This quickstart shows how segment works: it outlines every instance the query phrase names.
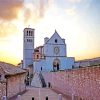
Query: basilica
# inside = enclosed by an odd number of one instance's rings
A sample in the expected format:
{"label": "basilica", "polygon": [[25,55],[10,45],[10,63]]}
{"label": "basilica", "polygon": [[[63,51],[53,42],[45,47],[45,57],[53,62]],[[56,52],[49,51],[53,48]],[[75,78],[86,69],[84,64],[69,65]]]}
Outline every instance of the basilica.
{"label": "basilica", "polygon": [[61,70],[72,69],[74,65],[74,57],[67,57],[67,44],[65,43],[65,39],[61,38],[57,31],[55,30],[54,34],[49,38],[47,37],[44,38],[44,44],[41,46],[37,46],[39,47],[34,48],[34,39],[35,29],[30,28],[26,28],[24,29],[23,48],[23,68],[27,68],[31,65],[33,67],[33,71],[35,72],[46,71],[57,71]]}

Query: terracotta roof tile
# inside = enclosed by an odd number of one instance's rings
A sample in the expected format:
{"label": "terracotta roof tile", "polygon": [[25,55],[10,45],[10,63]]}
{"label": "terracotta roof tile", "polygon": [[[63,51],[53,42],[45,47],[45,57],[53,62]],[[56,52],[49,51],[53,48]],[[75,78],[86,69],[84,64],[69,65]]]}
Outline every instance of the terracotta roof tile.
{"label": "terracotta roof tile", "polygon": [[1,66],[4,71],[6,75],[13,75],[23,73],[27,72],[26,71],[20,68],[19,68],[16,66],[15,65],[3,62],[0,61],[0,68]]}

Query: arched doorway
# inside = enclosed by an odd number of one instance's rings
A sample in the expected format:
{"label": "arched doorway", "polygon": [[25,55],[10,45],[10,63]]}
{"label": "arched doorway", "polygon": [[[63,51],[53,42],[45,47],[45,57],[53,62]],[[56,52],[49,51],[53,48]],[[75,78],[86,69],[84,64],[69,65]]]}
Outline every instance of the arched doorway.
{"label": "arched doorway", "polygon": [[53,63],[53,69],[54,71],[58,71],[60,68],[60,60],[59,59],[55,59]]}

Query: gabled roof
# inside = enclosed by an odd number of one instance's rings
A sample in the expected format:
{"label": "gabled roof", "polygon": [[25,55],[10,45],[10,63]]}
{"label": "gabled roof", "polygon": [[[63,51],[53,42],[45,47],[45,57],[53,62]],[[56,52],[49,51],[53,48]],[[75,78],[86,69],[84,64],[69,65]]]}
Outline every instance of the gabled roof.
{"label": "gabled roof", "polygon": [[26,71],[12,64],[7,63],[3,62],[0,61],[0,66],[4,71],[6,75],[14,75],[19,74],[27,72]]}
{"label": "gabled roof", "polygon": [[41,48],[45,47],[43,46],[39,46],[35,48],[35,50]]}
{"label": "gabled roof", "polygon": [[55,39],[57,39],[59,43],[57,44],[61,43],[59,44],[65,44],[63,40],[60,36],[56,30],[55,31],[53,35],[52,35],[50,39],[46,42],[46,44],[49,43],[53,43]]}

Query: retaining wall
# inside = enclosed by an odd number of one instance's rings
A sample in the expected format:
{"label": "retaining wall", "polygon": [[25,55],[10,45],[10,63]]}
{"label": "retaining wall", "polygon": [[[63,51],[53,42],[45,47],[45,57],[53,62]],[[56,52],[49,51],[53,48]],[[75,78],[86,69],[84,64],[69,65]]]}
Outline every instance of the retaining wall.
{"label": "retaining wall", "polygon": [[43,75],[45,79],[45,80],[47,83],[50,82],[52,86],[52,88],[58,91],[59,91],[64,94],[67,95],[72,96],[70,95],[75,94],[73,95],[81,98],[85,100],[100,100],[100,66],[95,67],[94,65],[94,67],[90,67],[77,69],[68,70],[64,71],[52,72],[45,73],[44,71]]}

